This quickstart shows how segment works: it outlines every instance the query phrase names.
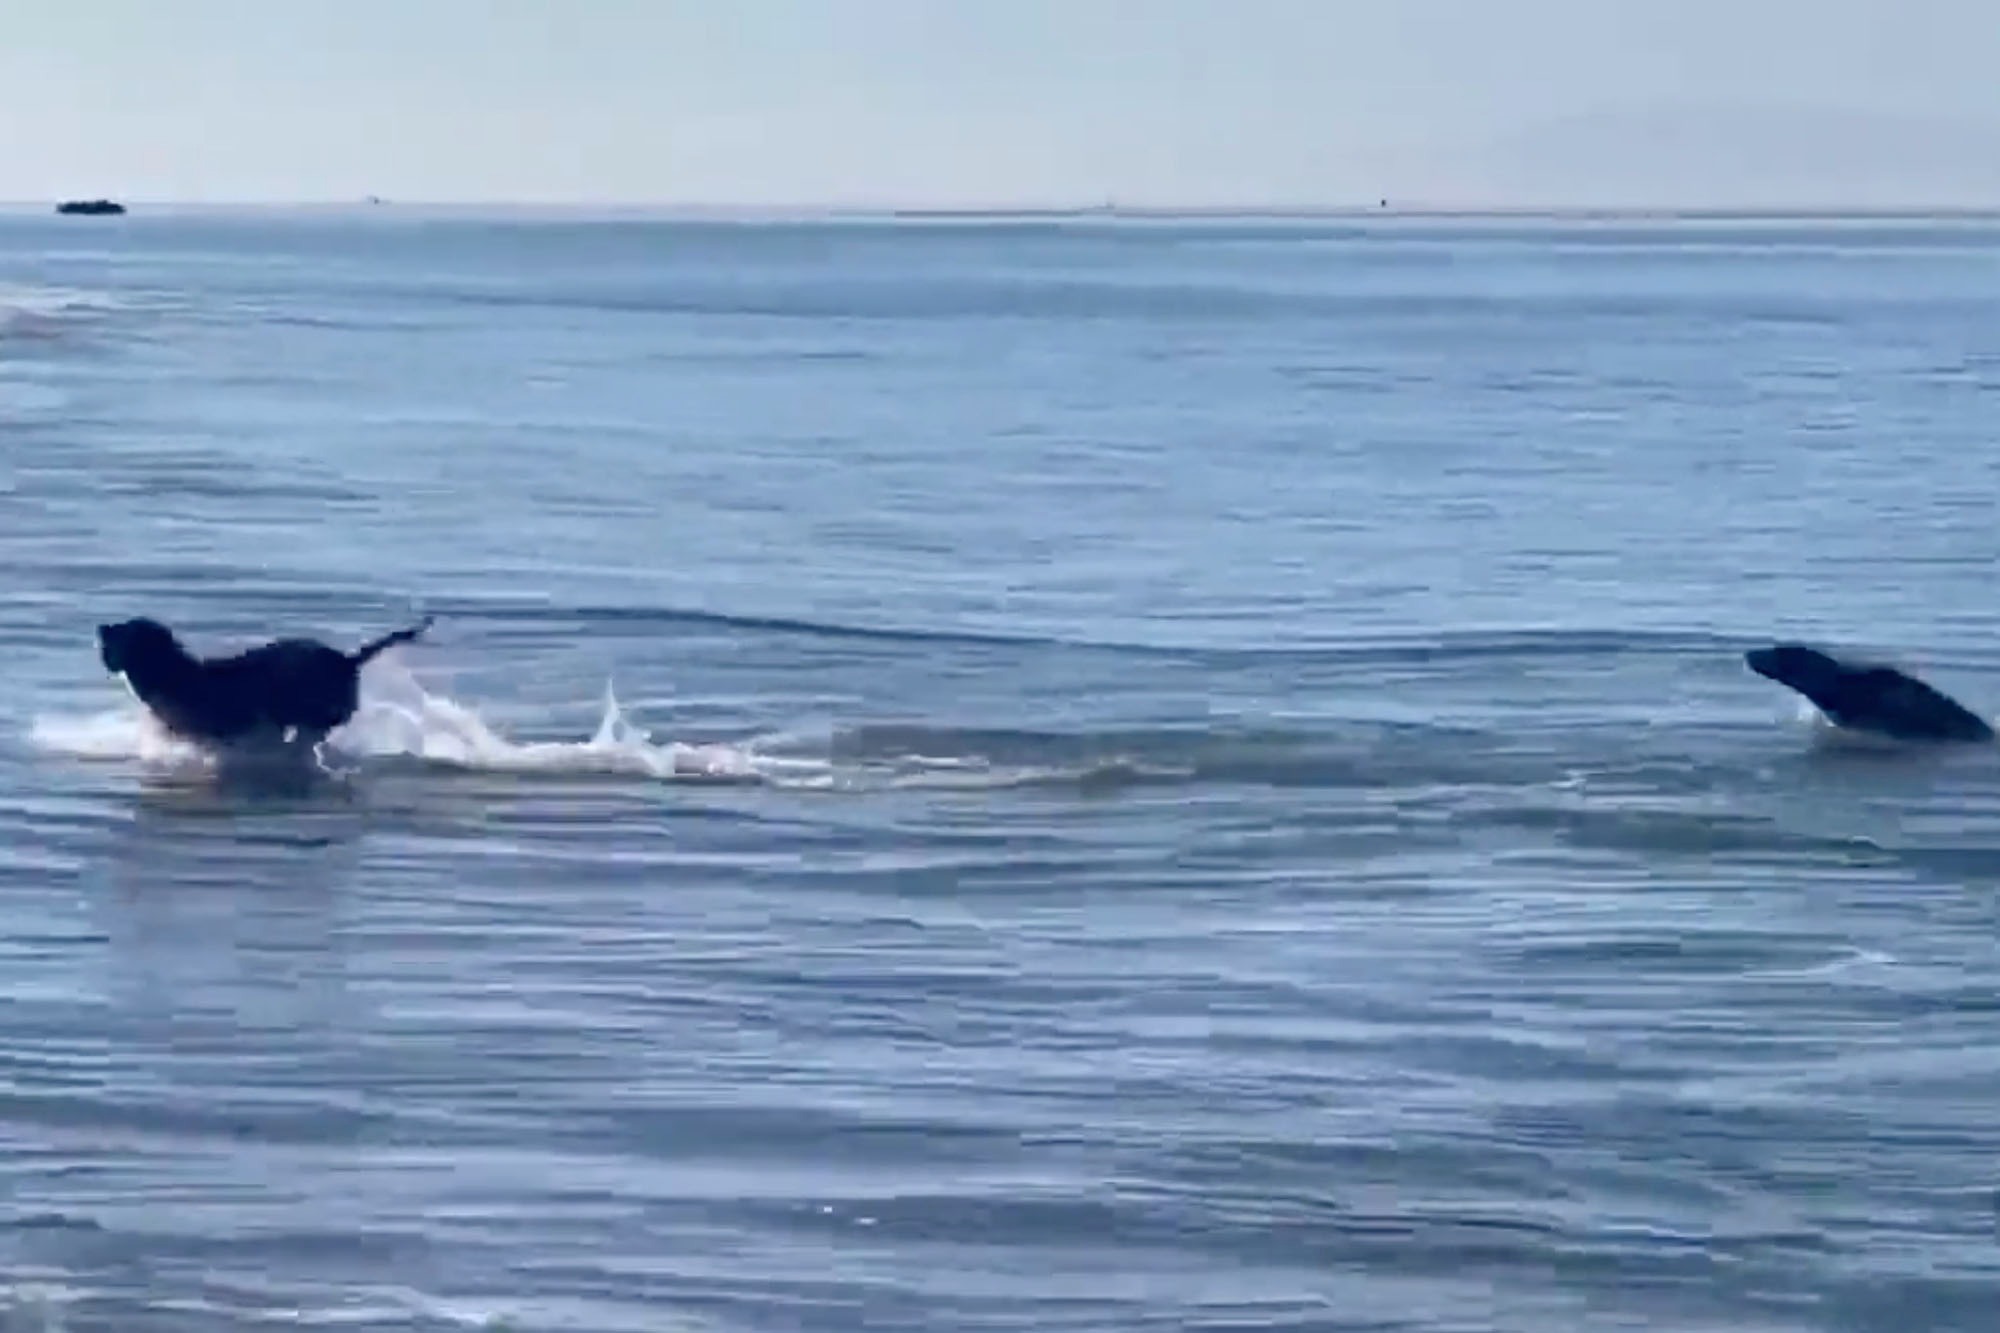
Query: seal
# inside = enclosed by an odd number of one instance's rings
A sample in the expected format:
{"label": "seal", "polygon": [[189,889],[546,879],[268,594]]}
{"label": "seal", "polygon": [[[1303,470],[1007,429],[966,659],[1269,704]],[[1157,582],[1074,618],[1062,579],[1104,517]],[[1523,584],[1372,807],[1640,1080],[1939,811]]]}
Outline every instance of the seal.
{"label": "seal", "polygon": [[1781,643],[1745,652],[1744,659],[1751,672],[1787,687],[1806,698],[1835,726],[1911,742],[1992,742],[1997,736],[1991,724],[1933,687],[1897,669],[1881,664],[1842,660],[1829,653],[1798,643]]}

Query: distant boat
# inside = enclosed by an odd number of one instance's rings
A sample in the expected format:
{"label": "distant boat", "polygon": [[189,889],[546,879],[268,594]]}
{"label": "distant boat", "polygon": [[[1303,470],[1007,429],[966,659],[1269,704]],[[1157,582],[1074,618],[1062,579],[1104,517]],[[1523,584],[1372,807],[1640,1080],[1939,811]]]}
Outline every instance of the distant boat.
{"label": "distant boat", "polygon": [[94,200],[72,200],[59,203],[56,210],[59,214],[70,215],[99,216],[124,215],[127,210],[123,205],[108,199],[96,199]]}

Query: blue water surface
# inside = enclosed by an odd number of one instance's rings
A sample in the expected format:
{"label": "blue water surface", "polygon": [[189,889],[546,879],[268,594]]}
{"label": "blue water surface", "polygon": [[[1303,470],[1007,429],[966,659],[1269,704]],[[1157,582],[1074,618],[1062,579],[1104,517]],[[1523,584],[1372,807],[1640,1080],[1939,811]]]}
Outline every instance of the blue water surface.
{"label": "blue water surface", "polygon": [[[388,209],[0,220],[0,1275],[21,1326],[46,1329],[1009,1330],[1991,1331],[1999,1308],[2000,755],[1830,745],[1739,653],[1777,636],[1887,653],[1984,712],[2000,708],[2000,224],[1976,220],[709,220],[440,214]],[[150,613],[208,652],[291,632],[356,643],[428,611],[433,632],[374,667],[339,777],[299,792],[222,784],[152,733],[92,652],[97,621]]]}

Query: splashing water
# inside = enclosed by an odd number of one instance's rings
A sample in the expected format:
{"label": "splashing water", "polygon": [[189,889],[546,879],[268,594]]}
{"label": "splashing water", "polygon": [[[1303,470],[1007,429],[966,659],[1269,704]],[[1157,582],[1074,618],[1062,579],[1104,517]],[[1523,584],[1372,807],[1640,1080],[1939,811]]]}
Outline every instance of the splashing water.
{"label": "splashing water", "polygon": [[449,698],[430,693],[393,663],[384,663],[354,720],[328,737],[331,750],[360,758],[412,758],[436,765],[474,771],[524,773],[620,775],[663,779],[759,780],[767,776],[751,749],[725,745],[656,744],[646,730],[627,721],[608,682],[603,714],[591,738],[583,741],[516,742],[499,734],[473,710]]}
{"label": "splashing water", "polygon": [[[365,674],[362,706],[350,722],[327,737],[330,761],[414,760],[428,765],[473,772],[632,776],[654,779],[751,782],[810,779],[826,772],[825,763],[766,755],[749,746],[655,743],[646,731],[628,722],[607,685],[603,716],[591,737],[580,741],[516,741],[503,736],[467,706],[424,689],[407,671],[384,659]],[[151,770],[187,771],[213,768],[213,758],[198,747],[168,735],[145,708],[135,701],[123,707],[81,716],[45,716],[35,720],[30,738],[43,751],[89,761],[135,760]]]}
{"label": "splashing water", "polygon": [[[337,776],[379,765],[409,764],[460,772],[640,778],[655,781],[760,784],[794,789],[983,791],[1024,787],[1102,787],[1137,781],[1188,780],[1196,771],[1186,756],[1145,761],[1123,754],[1070,753],[1064,744],[1002,760],[982,752],[976,737],[927,728],[871,739],[869,728],[818,734],[769,734],[730,744],[661,743],[626,717],[608,683],[599,722],[586,740],[520,741],[501,734],[472,707],[423,687],[394,657],[382,657],[363,674],[361,707],[352,720],[327,738],[321,765]],[[89,761],[132,761],[160,777],[198,779],[217,770],[215,758],[201,748],[170,736],[136,698],[118,708],[80,715],[44,715],[33,722],[30,741],[45,753]]]}

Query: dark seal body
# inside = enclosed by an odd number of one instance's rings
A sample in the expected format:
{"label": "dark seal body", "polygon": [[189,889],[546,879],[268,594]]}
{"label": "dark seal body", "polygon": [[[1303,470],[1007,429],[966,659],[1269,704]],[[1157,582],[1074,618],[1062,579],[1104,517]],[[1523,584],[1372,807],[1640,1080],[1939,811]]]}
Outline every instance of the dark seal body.
{"label": "dark seal body", "polygon": [[1749,669],[1804,696],[1835,726],[1913,742],[1991,742],[1996,733],[1988,722],[1933,687],[1894,668],[1878,664],[1844,661],[1824,651],[1788,642],[1752,650],[1744,655]]}

